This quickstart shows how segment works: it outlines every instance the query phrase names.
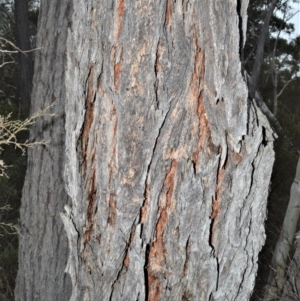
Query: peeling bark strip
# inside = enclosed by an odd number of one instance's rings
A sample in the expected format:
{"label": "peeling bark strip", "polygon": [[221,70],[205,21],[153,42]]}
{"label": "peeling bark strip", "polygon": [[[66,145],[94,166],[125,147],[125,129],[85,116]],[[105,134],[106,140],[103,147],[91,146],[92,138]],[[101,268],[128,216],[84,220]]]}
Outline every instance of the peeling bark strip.
{"label": "peeling bark strip", "polygon": [[166,7],[165,22],[165,27],[171,26],[172,18],[172,6],[171,2],[172,2],[171,0],[167,0],[166,3]]}
{"label": "peeling bark strip", "polygon": [[[62,216],[69,241],[69,257],[67,269],[73,284],[71,301],[84,300],[89,301],[146,300],[199,301],[248,300],[252,290],[257,266],[257,256],[264,241],[264,224],[268,185],[273,161],[272,134],[267,121],[254,104],[247,110],[248,92],[241,74],[240,54],[242,45],[241,32],[244,28],[247,0],[235,1],[220,0],[160,1],[97,0],[85,1],[71,1],[67,21],[64,14],[58,18],[66,25],[65,50],[57,54],[49,48],[49,56],[66,57],[63,81],[53,75],[47,80],[62,83],[64,89],[58,97],[65,111],[65,142],[62,146],[64,177],[62,181],[71,200],[71,208]],[[47,300],[65,300],[54,294],[48,292]],[[69,0],[52,0],[53,5],[58,7]],[[55,33],[58,29],[59,21],[52,25]],[[35,90],[42,91],[39,85],[47,81],[43,78]],[[43,157],[35,164],[44,164]],[[33,296],[38,289],[31,289]]]}
{"label": "peeling bark strip", "polygon": [[117,34],[116,38],[118,39],[122,30],[123,22],[123,17],[125,13],[125,0],[118,0],[117,18]]}

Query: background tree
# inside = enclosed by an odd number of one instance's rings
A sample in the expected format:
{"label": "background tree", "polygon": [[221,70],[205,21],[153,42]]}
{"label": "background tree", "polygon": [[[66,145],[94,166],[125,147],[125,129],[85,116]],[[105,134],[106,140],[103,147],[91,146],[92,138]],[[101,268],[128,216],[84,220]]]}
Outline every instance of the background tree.
{"label": "background tree", "polygon": [[280,301],[295,301],[299,300],[300,294],[299,295],[300,289],[300,282],[299,284],[300,278],[300,249],[298,245],[299,243],[299,232],[296,236],[296,241],[297,247],[295,253],[288,269],[287,274],[286,280],[284,284],[284,287],[282,295],[280,299]]}
{"label": "background tree", "polygon": [[[28,169],[22,197],[19,266],[16,290],[16,300],[166,300],[248,300],[253,288],[257,266],[256,259],[264,240],[264,225],[267,191],[273,161],[272,134],[267,121],[254,102],[247,101],[248,92],[241,73],[240,55],[245,38],[246,14],[247,2],[217,1],[72,1],[44,0],[41,4],[37,44],[44,47],[36,55],[32,110],[42,108],[55,101],[53,111],[59,118],[45,118],[31,127],[30,140],[41,138],[52,140],[48,146],[31,149],[28,154]],[[67,271],[71,278],[64,273],[68,254]],[[60,215],[66,227],[63,231]],[[70,242],[67,247],[65,234]]]}

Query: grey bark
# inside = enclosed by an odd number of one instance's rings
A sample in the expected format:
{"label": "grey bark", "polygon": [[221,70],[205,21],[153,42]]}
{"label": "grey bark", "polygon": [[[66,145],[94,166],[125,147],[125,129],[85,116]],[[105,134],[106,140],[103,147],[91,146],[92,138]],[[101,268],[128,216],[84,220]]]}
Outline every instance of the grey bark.
{"label": "grey bark", "polygon": [[[64,76],[54,73],[64,88],[57,101],[65,103],[65,144],[60,163],[64,170],[64,177],[59,183],[64,183],[71,202],[66,201],[65,212],[61,215],[69,241],[69,255],[66,270],[72,279],[72,300],[249,300],[254,284],[258,254],[265,239],[263,224],[266,216],[267,187],[269,183],[274,158],[273,147],[273,135],[268,122],[254,102],[249,102],[247,88],[241,74],[240,50],[243,44],[245,11],[246,1],[239,4],[229,1],[171,1],[82,1],[51,1],[51,6],[69,6],[69,19],[60,30],[68,30],[64,43],[52,49],[54,56],[65,57]],[[53,25],[52,33],[58,30],[59,18]],[[38,188],[41,192],[48,187],[41,182]],[[64,201],[60,198],[56,204],[58,209]],[[48,300],[56,300],[53,296],[49,291]],[[36,167],[44,161],[35,160]],[[52,76],[45,78],[51,84]],[[55,214],[54,225],[59,222]]]}
{"label": "grey bark", "polygon": [[67,24],[68,24],[66,3],[49,1],[41,1],[38,40],[38,47],[43,47],[35,54],[35,71],[31,105],[31,113],[35,112],[46,107],[55,101],[55,105],[52,111],[57,117],[44,117],[31,127],[30,136],[30,141],[51,141],[46,147],[41,145],[28,150],[28,164],[23,193],[20,212],[20,224],[21,234],[19,238],[19,268],[16,282],[15,301],[30,301],[41,300],[50,301],[57,300],[62,301],[70,299],[71,285],[70,277],[64,273],[68,251],[67,237],[62,224],[59,214],[63,209],[64,204],[70,202],[64,187],[63,173],[65,132],[64,127],[65,86],[61,84],[64,80],[65,52],[65,42],[67,35]]}
{"label": "grey bark", "polygon": [[27,115],[29,110],[30,103],[30,99],[32,87],[33,67],[33,61],[32,52],[24,52],[31,49],[29,28],[28,11],[28,0],[14,0],[15,14],[16,40],[16,46],[23,51],[18,53],[18,74],[17,95],[17,99],[18,103],[24,111],[25,115]]}

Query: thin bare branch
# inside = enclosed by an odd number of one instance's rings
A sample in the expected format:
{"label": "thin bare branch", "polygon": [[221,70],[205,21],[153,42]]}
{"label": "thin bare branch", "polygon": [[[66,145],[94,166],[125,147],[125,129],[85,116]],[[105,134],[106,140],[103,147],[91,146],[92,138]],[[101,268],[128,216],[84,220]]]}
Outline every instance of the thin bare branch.
{"label": "thin bare branch", "polygon": [[7,61],[9,62],[4,62],[4,63],[0,65],[0,69],[1,68],[6,65],[9,64],[13,64],[16,62],[14,61]]}
{"label": "thin bare branch", "polygon": [[298,77],[294,77],[296,78],[293,78],[286,82],[286,83],[281,90],[277,95],[277,97],[281,97],[280,96],[288,85],[289,83],[297,79],[298,79]]}

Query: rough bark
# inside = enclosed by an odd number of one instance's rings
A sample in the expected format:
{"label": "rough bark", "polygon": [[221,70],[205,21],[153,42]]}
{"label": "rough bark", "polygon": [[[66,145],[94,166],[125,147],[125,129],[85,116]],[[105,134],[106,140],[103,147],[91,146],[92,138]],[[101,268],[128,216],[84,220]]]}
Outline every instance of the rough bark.
{"label": "rough bark", "polygon": [[299,158],[296,170],[296,175],[291,187],[289,203],[288,206],[279,238],[273,255],[268,282],[264,299],[266,301],[272,300],[281,296],[282,291],[286,280],[286,267],[287,261],[289,254],[295,235],[300,213],[300,158]]}
{"label": "rough bark", "polygon": [[[264,240],[263,226],[267,188],[273,157],[267,123],[253,104],[247,109],[247,90],[241,75],[239,52],[241,35],[236,3],[220,1],[205,1],[183,2],[163,1],[159,4],[138,2],[134,4],[124,1],[103,4],[74,1],[71,31],[67,43],[68,62],[66,78],[68,88],[66,108],[66,176],[68,191],[73,205],[63,217],[69,239],[70,255],[67,270],[72,278],[73,290],[71,299],[102,300],[183,300],[246,300],[250,295],[254,281],[257,254]],[[89,29],[84,34],[80,34],[83,24]]]}
{"label": "rough bark", "polygon": [[14,0],[15,14],[16,40],[17,47],[23,51],[18,53],[18,73],[17,98],[18,103],[23,109],[25,114],[28,114],[29,107],[30,103],[30,99],[32,87],[33,67],[33,58],[31,52],[25,52],[31,49],[30,38],[29,26],[28,13],[28,0]]}
{"label": "rough bark", "polygon": [[[272,130],[256,104],[248,101],[248,91],[241,74],[240,52],[243,45],[247,1],[237,2],[220,0],[184,1],[128,1],[124,0],[108,1],[55,1],[51,0],[51,6],[69,5],[68,33],[64,43],[52,50],[58,56],[66,55],[65,75],[60,82],[65,88],[58,101],[65,102],[65,139],[64,160],[60,161],[64,168],[64,182],[72,204],[65,205],[65,213],[61,215],[69,240],[69,257],[66,270],[72,278],[72,300],[248,300],[253,289],[257,263],[257,257],[265,238],[263,225],[266,213],[267,188],[274,158]],[[57,19],[51,34],[57,30]],[[41,182],[40,191],[47,189]],[[46,79],[51,84],[51,74]],[[49,300],[56,300],[49,294]],[[35,161],[37,167],[42,163]]]}
{"label": "rough bark", "polygon": [[64,186],[63,174],[65,133],[64,126],[65,86],[61,84],[64,80],[65,52],[65,42],[67,35],[67,9],[66,4],[62,2],[42,1],[41,6],[38,39],[38,46],[43,48],[35,54],[35,71],[31,110],[32,113],[46,107],[55,101],[55,106],[51,111],[58,115],[52,118],[48,117],[41,118],[30,130],[30,141],[50,141],[48,146],[38,146],[28,150],[28,165],[24,187],[20,212],[20,224],[21,234],[19,238],[19,269],[16,282],[15,301],[62,300],[69,300],[71,291],[71,284],[70,277],[64,273],[67,260],[68,250],[67,238],[59,214],[63,210],[63,206],[69,202]]}

